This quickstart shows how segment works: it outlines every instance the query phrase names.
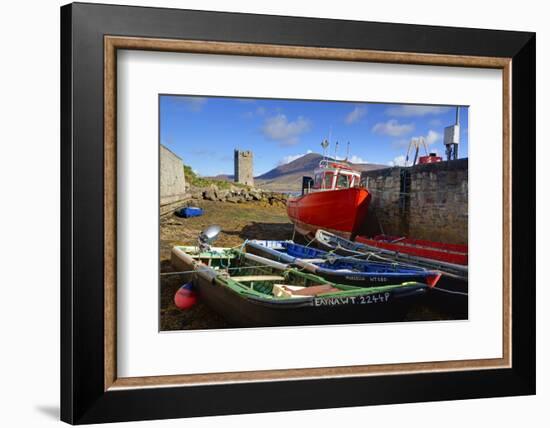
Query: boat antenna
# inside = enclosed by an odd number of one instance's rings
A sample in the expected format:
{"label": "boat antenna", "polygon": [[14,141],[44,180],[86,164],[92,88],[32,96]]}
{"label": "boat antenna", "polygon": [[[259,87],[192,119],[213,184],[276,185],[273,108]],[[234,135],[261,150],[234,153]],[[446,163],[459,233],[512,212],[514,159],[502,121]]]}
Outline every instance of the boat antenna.
{"label": "boat antenna", "polygon": [[330,144],[331,137],[332,131],[332,125],[330,125],[329,128],[328,139],[325,139],[321,144],[321,145],[323,149],[323,159],[327,159],[328,157],[328,148]]}
{"label": "boat antenna", "polygon": [[345,161],[348,161],[349,157],[350,143],[348,140],[347,145],[346,156]]}
{"label": "boat antenna", "polygon": [[323,158],[326,159],[327,157],[327,149],[329,145],[329,141],[326,139],[322,141],[321,145],[323,149]]}
{"label": "boat antenna", "polygon": [[338,140],[335,144],[334,157],[334,159],[337,159],[337,155],[338,143],[339,145]]}
{"label": "boat antenna", "polygon": [[457,104],[456,109],[456,124],[458,133],[457,138],[457,142],[454,147],[455,149],[455,159],[458,159],[458,154],[460,139],[460,108]]}

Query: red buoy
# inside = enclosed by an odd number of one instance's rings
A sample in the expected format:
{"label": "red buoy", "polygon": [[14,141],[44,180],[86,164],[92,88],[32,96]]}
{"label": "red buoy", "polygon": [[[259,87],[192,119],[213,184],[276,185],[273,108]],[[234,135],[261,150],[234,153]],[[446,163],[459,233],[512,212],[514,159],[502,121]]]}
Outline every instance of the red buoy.
{"label": "red buoy", "polygon": [[177,307],[182,310],[187,310],[194,306],[197,302],[197,295],[191,282],[186,284],[185,284],[179,288],[174,297],[174,302]]}

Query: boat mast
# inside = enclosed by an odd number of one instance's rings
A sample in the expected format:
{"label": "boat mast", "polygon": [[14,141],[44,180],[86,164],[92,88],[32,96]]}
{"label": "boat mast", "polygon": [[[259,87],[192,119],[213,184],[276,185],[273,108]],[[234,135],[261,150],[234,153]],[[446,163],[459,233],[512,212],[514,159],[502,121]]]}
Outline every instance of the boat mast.
{"label": "boat mast", "polygon": [[328,148],[330,144],[331,137],[332,131],[332,126],[330,126],[329,129],[328,139],[325,139],[321,144],[321,145],[323,149],[323,161],[326,160],[328,160]]}
{"label": "boat mast", "polygon": [[326,139],[322,141],[321,145],[323,149],[323,160],[326,160],[327,158],[327,150],[329,145],[329,141]]}
{"label": "boat mast", "polygon": [[454,156],[455,154],[455,159],[458,159],[458,150],[460,139],[460,119],[459,108],[460,108],[457,104],[456,109],[456,124],[458,132],[457,139],[457,143],[454,147],[455,151]]}

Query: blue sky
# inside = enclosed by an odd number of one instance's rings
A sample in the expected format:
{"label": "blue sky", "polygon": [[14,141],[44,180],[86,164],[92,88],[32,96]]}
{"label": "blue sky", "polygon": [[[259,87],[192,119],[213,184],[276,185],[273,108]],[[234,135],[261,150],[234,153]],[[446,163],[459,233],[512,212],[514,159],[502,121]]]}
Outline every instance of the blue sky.
{"label": "blue sky", "polygon": [[[335,142],[339,142],[337,156],[345,158],[347,142],[350,141],[350,161],[357,163],[365,162],[389,165],[403,165],[410,138],[423,136],[429,145],[429,151],[444,155],[443,135],[445,127],[455,123],[456,107],[396,104],[237,98],[160,95],[160,142],[183,158],[185,164],[189,165],[202,176],[210,176],[233,173],[233,149],[254,151],[254,171],[257,176],[311,151],[322,154],[321,141],[331,136],[330,156],[334,155]],[[461,138],[458,157],[468,157],[468,107],[460,107]]]}

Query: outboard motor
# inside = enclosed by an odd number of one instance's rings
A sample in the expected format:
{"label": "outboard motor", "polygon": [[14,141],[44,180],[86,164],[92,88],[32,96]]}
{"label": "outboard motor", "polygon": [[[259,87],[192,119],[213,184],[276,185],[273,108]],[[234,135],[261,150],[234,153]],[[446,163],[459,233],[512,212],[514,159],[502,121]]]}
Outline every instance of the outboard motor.
{"label": "outboard motor", "polygon": [[212,225],[207,228],[200,233],[198,239],[198,245],[201,252],[210,250],[210,246],[218,237],[221,231],[221,227],[217,225]]}

